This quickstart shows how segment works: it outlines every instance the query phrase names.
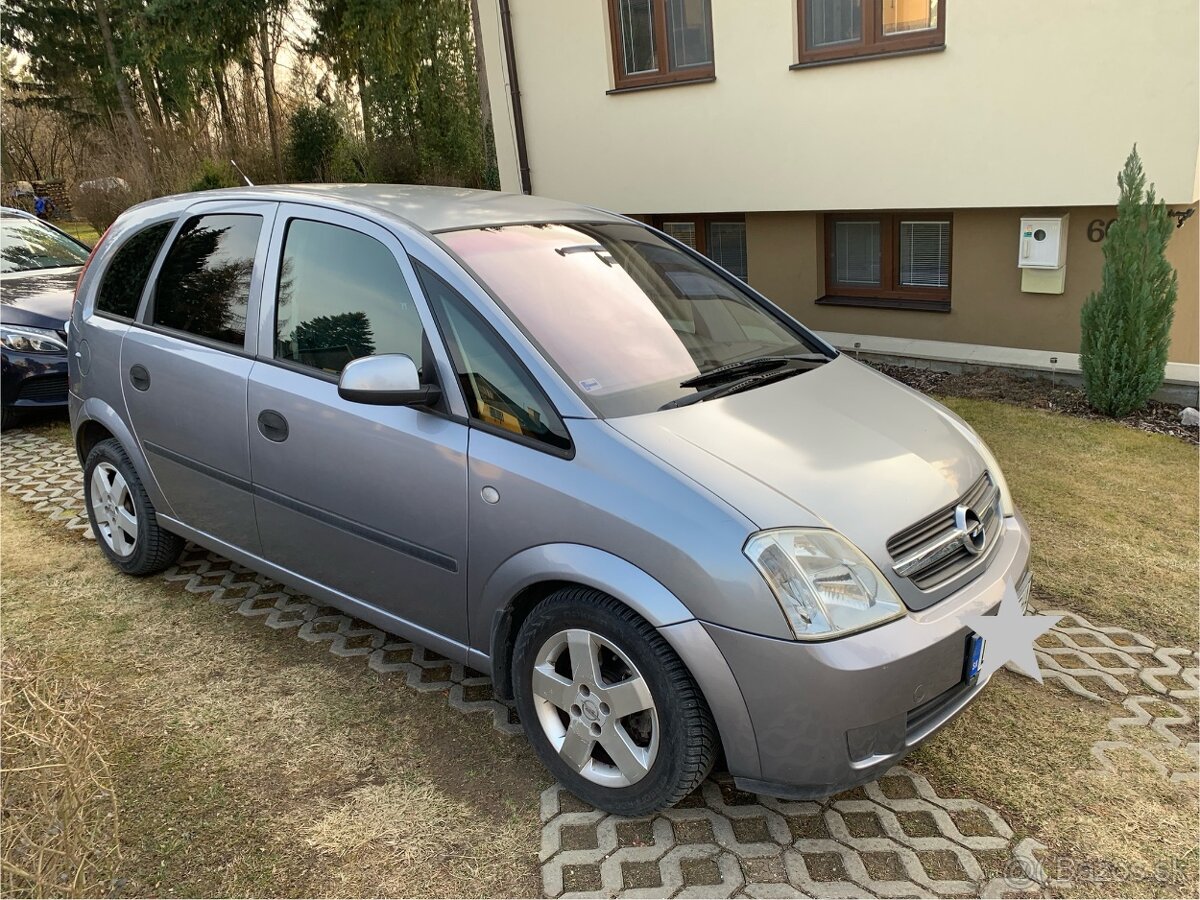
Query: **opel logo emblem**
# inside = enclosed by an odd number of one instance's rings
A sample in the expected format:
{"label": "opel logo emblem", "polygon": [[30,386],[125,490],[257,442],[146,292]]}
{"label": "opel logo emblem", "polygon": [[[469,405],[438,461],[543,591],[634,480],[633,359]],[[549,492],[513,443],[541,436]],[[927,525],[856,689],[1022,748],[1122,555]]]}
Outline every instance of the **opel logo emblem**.
{"label": "opel logo emblem", "polygon": [[978,514],[972,509],[964,505],[960,505],[955,508],[954,519],[956,528],[959,534],[962,545],[970,554],[977,555],[983,551],[986,543],[986,535],[984,526]]}

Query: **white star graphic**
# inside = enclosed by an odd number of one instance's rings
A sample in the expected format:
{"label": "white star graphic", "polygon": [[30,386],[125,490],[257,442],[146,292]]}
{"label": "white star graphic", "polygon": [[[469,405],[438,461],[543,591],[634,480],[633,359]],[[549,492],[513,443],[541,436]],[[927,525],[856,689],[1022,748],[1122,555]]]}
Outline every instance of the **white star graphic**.
{"label": "white star graphic", "polygon": [[995,615],[974,615],[965,617],[964,622],[986,640],[980,677],[983,681],[1009,661],[1021,672],[1041,684],[1043,680],[1034,652],[1034,641],[1054,626],[1062,616],[1038,615],[1024,615],[1019,597],[1013,592],[1005,595]]}

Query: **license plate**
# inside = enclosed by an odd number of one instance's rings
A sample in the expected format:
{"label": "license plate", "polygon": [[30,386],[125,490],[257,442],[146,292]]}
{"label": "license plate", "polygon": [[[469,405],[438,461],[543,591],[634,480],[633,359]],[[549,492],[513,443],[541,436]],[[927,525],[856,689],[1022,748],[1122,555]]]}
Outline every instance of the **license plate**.
{"label": "license plate", "polygon": [[967,643],[964,680],[969,684],[973,684],[977,679],[979,675],[984,656],[985,640],[979,634],[970,634]]}

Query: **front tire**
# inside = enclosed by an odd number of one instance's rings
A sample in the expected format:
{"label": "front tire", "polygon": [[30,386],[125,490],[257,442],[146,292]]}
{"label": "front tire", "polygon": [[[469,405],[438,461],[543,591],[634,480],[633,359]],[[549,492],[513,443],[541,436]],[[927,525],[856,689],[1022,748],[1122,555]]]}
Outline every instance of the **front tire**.
{"label": "front tire", "polygon": [[137,576],[149,575],[165,570],[177,559],[184,546],[184,539],[161,528],[158,524],[153,506],[132,464],[120,443],[114,439],[107,439],[96,444],[89,453],[84,467],[85,501],[90,523],[98,544],[111,562],[124,573]]}
{"label": "front tire", "polygon": [[513,684],[518,711],[527,735],[541,761],[566,789],[594,807],[623,816],[646,815],[674,805],[698,786],[710,772],[718,752],[717,732],[708,706],[687,669],[662,636],[640,616],[604,593],[586,588],[564,588],[540,601],[520,627],[513,654]]}

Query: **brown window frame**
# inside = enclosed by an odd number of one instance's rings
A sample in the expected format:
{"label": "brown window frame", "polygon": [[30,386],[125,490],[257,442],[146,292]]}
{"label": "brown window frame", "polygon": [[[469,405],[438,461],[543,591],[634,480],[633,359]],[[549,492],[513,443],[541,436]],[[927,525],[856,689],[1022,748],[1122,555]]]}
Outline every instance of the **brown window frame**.
{"label": "brown window frame", "polygon": [[[942,210],[901,210],[903,211],[829,213],[824,215],[825,267],[825,295],[815,302],[824,305],[868,306],[949,312],[953,282],[953,246],[954,236],[953,213]],[[906,220],[949,222],[947,288],[922,288],[901,286],[900,281],[900,222]],[[880,286],[838,284],[834,279],[835,259],[834,225],[840,221],[878,221],[880,225]]]}
{"label": "brown window frame", "polygon": [[[607,93],[617,93],[645,88],[709,82],[715,80],[715,48],[713,54],[714,62],[675,70],[670,70],[667,24],[666,0],[652,0],[652,14],[657,66],[657,71],[627,76],[624,71],[623,41],[618,6],[620,0],[608,0],[611,39],[611,52],[615,87]],[[713,47],[713,31],[710,3],[708,22],[709,45]]]}
{"label": "brown window frame", "polygon": [[798,60],[793,69],[825,64],[942,50],[945,46],[946,0],[938,0],[937,18],[938,24],[935,28],[908,34],[885,36],[883,32],[882,4],[890,0],[862,0],[862,37],[858,42],[841,44],[832,47],[811,49],[807,47],[806,24],[806,6],[809,0],[797,0]]}
{"label": "brown window frame", "polygon": [[744,213],[708,213],[702,214],[683,213],[679,214],[658,214],[651,216],[649,224],[659,230],[664,230],[663,225],[668,222],[688,222],[694,224],[696,231],[696,251],[707,257],[707,242],[708,228],[710,224],[738,223],[745,224],[746,219]]}
{"label": "brown window frame", "polygon": [[[708,240],[709,226],[713,224],[742,224],[745,228],[746,218],[744,213],[707,213],[705,214],[662,214],[649,216],[649,225],[661,231],[665,231],[664,225],[669,222],[687,222],[694,225],[696,237],[694,249],[711,261],[708,251]],[[749,250],[747,237],[747,250],[746,254],[747,270],[749,266]]]}

